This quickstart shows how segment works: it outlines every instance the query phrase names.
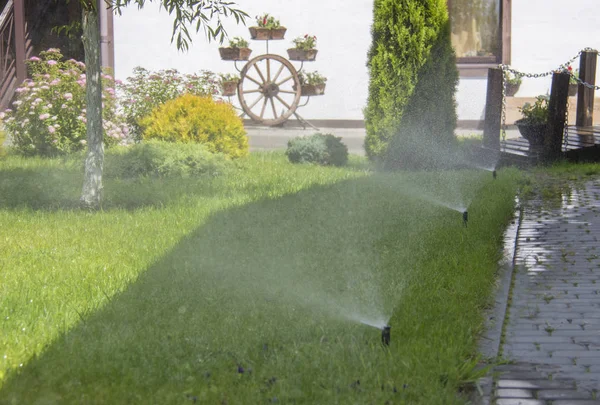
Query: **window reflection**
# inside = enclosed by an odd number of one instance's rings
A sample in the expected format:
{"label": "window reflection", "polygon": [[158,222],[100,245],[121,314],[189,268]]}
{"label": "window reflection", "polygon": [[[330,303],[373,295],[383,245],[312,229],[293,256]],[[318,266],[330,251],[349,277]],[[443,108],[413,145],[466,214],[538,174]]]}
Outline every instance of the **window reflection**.
{"label": "window reflection", "polygon": [[500,10],[501,0],[449,0],[448,2],[452,28],[452,43],[455,49],[457,58],[477,58],[492,61],[499,61],[501,40],[499,36],[500,34]]}

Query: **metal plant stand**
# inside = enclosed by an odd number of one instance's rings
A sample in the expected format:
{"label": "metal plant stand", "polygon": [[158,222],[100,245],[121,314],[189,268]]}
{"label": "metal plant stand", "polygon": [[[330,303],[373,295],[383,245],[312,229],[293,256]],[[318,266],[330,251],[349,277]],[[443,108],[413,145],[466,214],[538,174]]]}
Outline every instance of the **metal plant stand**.
{"label": "metal plant stand", "polygon": [[[239,60],[235,60],[235,67],[240,73],[240,79],[237,86],[237,93],[243,116],[247,116],[255,122],[269,126],[283,125],[293,114],[301,123],[305,129],[308,125],[315,130],[319,129],[298,115],[297,109],[307,105],[311,97],[302,93],[299,75],[303,67],[303,60],[298,70],[286,57],[275,54],[270,54],[268,50],[268,40],[266,40],[267,53],[258,56],[251,59],[240,69],[237,64]],[[306,97],[306,101],[300,105],[300,97]]]}

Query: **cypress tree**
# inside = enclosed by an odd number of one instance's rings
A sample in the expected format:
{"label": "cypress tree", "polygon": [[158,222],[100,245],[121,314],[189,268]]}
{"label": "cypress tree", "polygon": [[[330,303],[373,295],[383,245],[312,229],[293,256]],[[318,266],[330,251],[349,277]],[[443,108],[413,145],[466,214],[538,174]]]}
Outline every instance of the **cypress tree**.
{"label": "cypress tree", "polygon": [[368,156],[372,159],[383,161],[387,168],[432,166],[440,163],[442,154],[453,142],[456,123],[456,104],[454,99],[458,78],[455,55],[450,42],[450,28],[446,0],[375,0],[372,33],[373,39],[368,58],[370,76],[368,105],[365,110],[365,117],[367,132],[365,147]]}

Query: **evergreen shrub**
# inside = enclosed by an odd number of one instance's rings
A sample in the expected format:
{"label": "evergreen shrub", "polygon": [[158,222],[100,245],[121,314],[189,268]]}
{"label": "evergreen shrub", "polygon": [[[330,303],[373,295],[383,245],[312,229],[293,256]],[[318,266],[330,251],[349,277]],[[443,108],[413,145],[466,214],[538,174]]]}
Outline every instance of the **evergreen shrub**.
{"label": "evergreen shrub", "polygon": [[107,151],[104,165],[106,177],[129,178],[143,176],[165,177],[170,176],[182,177],[201,176],[215,176],[225,173],[231,166],[231,161],[224,154],[209,152],[205,145],[194,143],[176,143],[152,140],[135,144],[129,147],[117,148]]}
{"label": "evergreen shrub", "polygon": [[133,75],[124,82],[117,81],[117,87],[120,97],[124,115],[132,136],[139,141],[141,137],[141,129],[138,121],[148,115],[157,107],[186,93],[198,96],[213,96],[219,94],[219,80],[213,72],[206,70],[191,74],[182,74],[174,69],[151,71],[138,66],[133,69]]}
{"label": "evergreen shrub", "polygon": [[387,168],[426,166],[437,163],[440,152],[453,145],[456,122],[456,107],[454,96],[458,80],[455,55],[450,42],[450,28],[446,0],[435,0],[424,2],[417,0],[376,0],[374,6],[374,21],[372,29],[372,44],[368,56],[368,64],[370,75],[368,103],[365,112],[367,135],[365,142],[366,153],[371,159],[383,161]]}
{"label": "evergreen shrub", "polygon": [[316,163],[322,165],[327,165],[342,166],[346,164],[348,160],[348,151],[347,147],[342,141],[340,137],[336,137],[331,134],[324,134],[316,133],[310,136],[297,137],[290,140],[287,147],[286,154],[290,162],[295,163]]}
{"label": "evergreen shrub", "polygon": [[243,123],[230,104],[219,101],[215,101],[210,97],[203,97],[186,94],[175,99],[168,101],[154,109],[150,114],[139,121],[142,129],[142,136],[144,140],[156,139],[170,142],[201,143],[211,152],[219,152],[234,158],[248,155],[248,142]]}

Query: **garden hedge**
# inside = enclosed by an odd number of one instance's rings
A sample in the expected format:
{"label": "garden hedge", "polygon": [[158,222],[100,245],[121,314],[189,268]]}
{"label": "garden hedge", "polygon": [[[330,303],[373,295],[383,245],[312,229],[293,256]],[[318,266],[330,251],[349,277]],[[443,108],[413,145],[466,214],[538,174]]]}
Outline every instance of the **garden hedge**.
{"label": "garden hedge", "polygon": [[445,0],[376,0],[374,4],[374,22],[372,28],[372,44],[368,56],[368,64],[370,75],[368,103],[365,112],[367,135],[365,142],[366,153],[373,160],[383,161],[387,168],[424,166],[438,161],[439,153],[453,143],[457,117],[454,96],[458,80],[455,55],[450,42],[450,24]]}

